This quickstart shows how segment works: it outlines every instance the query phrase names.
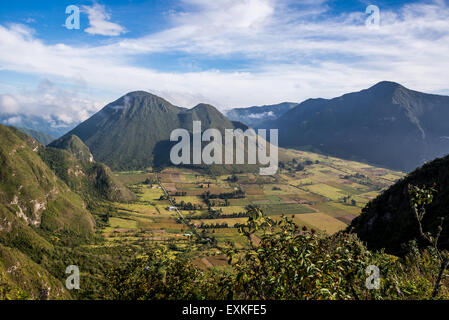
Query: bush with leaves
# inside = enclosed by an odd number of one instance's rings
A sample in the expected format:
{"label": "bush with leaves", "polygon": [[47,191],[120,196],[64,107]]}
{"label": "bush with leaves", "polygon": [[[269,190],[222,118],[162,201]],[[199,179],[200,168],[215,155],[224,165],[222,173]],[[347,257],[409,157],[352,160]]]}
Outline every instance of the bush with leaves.
{"label": "bush with leaves", "polygon": [[186,260],[182,258],[171,255],[165,246],[157,246],[144,257],[140,257],[129,263],[124,267],[111,270],[107,275],[108,290],[109,294],[108,299],[131,300],[173,300],[224,299],[228,298],[228,294],[231,281],[230,276],[223,272],[207,271],[203,271]]}
{"label": "bush with leaves", "polygon": [[25,300],[29,299],[29,295],[22,290],[23,289],[17,288],[13,289],[7,282],[4,276],[5,275],[0,274],[0,300]]}
{"label": "bush with leaves", "polygon": [[[439,270],[437,250],[431,247],[425,250],[419,250],[416,243],[410,242],[408,255],[402,258],[386,254],[381,250],[376,252],[369,251],[356,235],[340,232],[332,236],[323,236],[305,227],[301,228],[290,219],[284,216],[278,221],[265,217],[260,209],[251,206],[248,212],[249,217],[247,223],[239,225],[239,231],[246,240],[246,245],[242,248],[236,248],[231,243],[225,248],[221,248],[229,257],[230,271],[209,269],[201,270],[186,259],[172,254],[163,246],[157,246],[144,257],[136,259],[123,267],[112,270],[107,276],[109,299],[265,299],[289,300],[346,299],[377,299],[381,300],[404,299],[431,299],[436,275]],[[367,266],[376,265],[380,271],[380,285],[378,289],[368,289],[366,285],[368,275],[366,274]],[[448,299],[447,285],[443,282],[436,298]]]}
{"label": "bush with leaves", "polygon": [[[387,254],[382,250],[373,252],[368,250],[355,234],[340,232],[332,236],[324,237],[317,235],[313,230],[309,231],[305,227],[301,228],[285,216],[278,223],[265,216],[259,209],[253,207],[248,223],[239,230],[247,238],[249,249],[239,250],[230,250],[228,254],[237,274],[234,284],[234,298],[243,299],[374,299],[384,300],[405,299],[432,299],[435,275],[439,272],[438,259],[438,252],[432,247],[420,251],[415,244],[410,244],[413,249],[404,259]],[[366,274],[367,267],[372,265],[378,267],[380,272],[379,289],[368,289],[366,285],[368,274]],[[443,286],[438,299],[448,299],[447,287]]]}
{"label": "bush with leaves", "polygon": [[369,263],[371,254],[355,236],[341,233],[329,238],[322,238],[313,231],[309,231],[305,228],[301,229],[291,220],[286,217],[277,222],[263,216],[260,210],[254,208],[246,225],[240,228],[240,232],[248,239],[249,249],[241,250],[231,249],[228,253],[229,258],[237,273],[234,285],[234,298],[245,299],[349,299],[354,298],[356,287]]}

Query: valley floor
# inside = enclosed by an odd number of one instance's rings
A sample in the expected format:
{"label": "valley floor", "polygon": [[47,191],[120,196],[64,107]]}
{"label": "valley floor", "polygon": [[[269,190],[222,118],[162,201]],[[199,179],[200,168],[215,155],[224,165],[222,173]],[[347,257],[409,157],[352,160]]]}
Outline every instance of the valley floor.
{"label": "valley floor", "polygon": [[[281,168],[276,176],[270,177],[248,174],[216,176],[207,175],[199,171],[181,168],[166,169],[159,173],[148,171],[115,173],[117,177],[137,194],[139,199],[132,203],[114,203],[115,208],[108,218],[107,226],[101,230],[107,241],[108,246],[127,244],[138,245],[144,242],[154,242],[167,244],[174,253],[183,252],[192,257],[196,257],[194,263],[201,267],[218,267],[227,265],[227,261],[214,246],[205,246],[198,244],[193,233],[198,233],[204,238],[216,240],[217,246],[222,246],[231,241],[238,247],[243,245],[244,239],[239,235],[237,227],[248,219],[245,215],[247,205],[259,206],[266,215],[274,219],[280,219],[281,215],[289,215],[298,225],[315,229],[318,233],[332,234],[346,228],[353,218],[357,216],[366,203],[403,176],[402,173],[375,167],[356,162],[342,160],[301,151],[288,150],[287,158],[279,164]],[[244,195],[226,200],[219,197],[237,191],[242,190]],[[206,192],[217,197],[210,199],[210,208],[203,196]],[[179,210],[175,210],[164,191],[168,192]]]}

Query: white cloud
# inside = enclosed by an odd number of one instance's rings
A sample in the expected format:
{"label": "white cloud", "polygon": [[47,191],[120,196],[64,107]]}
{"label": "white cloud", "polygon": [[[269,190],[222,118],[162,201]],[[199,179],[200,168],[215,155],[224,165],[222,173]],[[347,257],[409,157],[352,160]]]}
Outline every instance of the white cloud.
{"label": "white cloud", "polygon": [[184,5],[197,7],[195,11],[187,12],[172,16],[175,23],[181,25],[188,25],[207,26],[207,30],[215,30],[223,33],[223,27],[226,30],[240,30],[248,28],[256,28],[267,22],[274,12],[274,1],[270,0],[242,0],[238,1],[232,0],[218,0],[214,1],[206,0],[183,0]]}
{"label": "white cloud", "polygon": [[126,32],[125,28],[115,23],[108,21],[111,17],[106,11],[105,6],[95,3],[91,6],[83,6],[83,11],[87,12],[90,27],[84,30],[86,32],[93,35],[118,36]]}
{"label": "white cloud", "polygon": [[13,126],[20,124],[21,124],[22,120],[20,117],[21,116],[14,116],[10,118],[8,118],[5,122],[5,124]]}
{"label": "white cloud", "polygon": [[[48,45],[34,36],[32,29],[0,26],[0,66],[7,70],[35,74],[52,79],[84,82],[92,91],[105,90],[116,93],[110,97],[110,101],[129,91],[144,90],[159,94],[174,104],[190,107],[200,102],[208,102],[219,107],[240,107],[278,103],[282,101],[300,101],[313,97],[332,97],[348,92],[365,88],[381,80],[396,81],[419,91],[436,92],[448,90],[447,73],[449,66],[449,7],[442,2],[407,5],[395,12],[381,9],[381,28],[375,31],[367,29],[364,24],[365,14],[351,12],[337,17],[320,16],[326,9],[325,3],[314,4],[299,12],[290,8],[287,1],[252,0],[242,1],[220,0],[184,0],[185,11],[171,14],[172,28],[137,39],[122,39],[107,45],[76,47],[63,44]],[[133,57],[156,52],[162,53],[175,51],[212,58],[226,58],[231,55],[254,61],[254,67],[241,72],[212,70],[192,72],[163,72],[133,64]],[[73,103],[72,112],[84,105]],[[49,104],[57,105],[61,102],[55,101]]]}
{"label": "white cloud", "polygon": [[19,111],[19,105],[15,98],[11,95],[7,94],[2,94],[4,95],[0,95],[0,114],[11,114],[15,113]]}
{"label": "white cloud", "polygon": [[149,88],[151,89],[145,90],[147,91],[177,105],[177,106],[190,108],[195,106],[200,103],[204,103],[216,106],[221,106],[220,102],[210,98],[201,94],[189,92],[184,92],[169,90],[156,90]]}
{"label": "white cloud", "polygon": [[[101,104],[85,98],[80,97],[76,91],[71,91],[58,87],[49,80],[42,80],[36,88],[22,90],[15,94],[6,94],[0,95],[0,114],[5,115],[11,114],[12,115],[20,114],[28,116],[37,116],[45,119],[49,122],[61,126],[75,124],[85,120],[93,113],[99,110]],[[20,117],[14,116],[7,121],[11,124],[15,124],[20,123]]]}
{"label": "white cloud", "polygon": [[247,115],[248,118],[256,119],[260,119],[269,117],[273,117],[274,115],[275,114],[271,111],[267,112],[259,113],[255,113]]}

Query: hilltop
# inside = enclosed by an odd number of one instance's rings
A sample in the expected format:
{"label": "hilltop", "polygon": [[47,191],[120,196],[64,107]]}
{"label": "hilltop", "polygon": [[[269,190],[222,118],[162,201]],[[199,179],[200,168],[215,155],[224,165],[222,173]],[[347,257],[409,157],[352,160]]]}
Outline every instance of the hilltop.
{"label": "hilltop", "polygon": [[128,201],[136,199],[135,195],[129,190],[119,181],[115,178],[109,167],[101,163],[95,161],[88,147],[75,135],[67,135],[55,141],[47,147],[43,147],[39,149],[39,154],[46,163],[70,188],[78,193],[88,202],[96,201],[96,198],[113,201]]}

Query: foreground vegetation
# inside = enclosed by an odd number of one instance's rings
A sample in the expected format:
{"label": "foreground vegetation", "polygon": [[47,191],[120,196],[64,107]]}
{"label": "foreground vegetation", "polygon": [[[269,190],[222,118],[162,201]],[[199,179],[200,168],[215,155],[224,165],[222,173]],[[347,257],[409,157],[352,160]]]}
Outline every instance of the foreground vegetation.
{"label": "foreground vegetation", "polygon": [[[240,229],[241,236],[247,239],[247,248],[239,250],[231,247],[227,252],[232,269],[226,270],[209,269],[205,271],[191,264],[187,259],[171,257],[166,248],[157,246],[145,255],[109,272],[107,276],[107,298],[112,299],[354,299],[430,299],[439,267],[435,261],[437,253],[433,249],[418,250],[414,244],[410,243],[410,253],[401,259],[381,252],[370,252],[354,235],[341,232],[330,237],[319,237],[316,233],[300,227],[287,217],[277,222],[263,216],[259,210],[255,209],[251,213],[247,224]],[[366,285],[367,279],[366,268],[372,264],[382,270],[379,289],[368,290]],[[447,299],[449,295],[446,284],[442,285],[436,299]],[[259,233],[257,245],[252,236]]]}
{"label": "foreground vegetation", "polygon": [[[407,254],[402,257],[393,256],[381,251],[371,251],[353,234],[342,231],[329,236],[295,223],[292,218],[282,215],[275,220],[266,216],[258,207],[248,207],[247,217],[237,230],[240,246],[230,241],[221,245],[204,241],[205,235],[200,233],[188,240],[190,245],[181,246],[181,242],[137,239],[120,242],[111,242],[100,233],[88,239],[79,239],[79,243],[67,242],[70,237],[52,241],[53,249],[39,253],[41,267],[54,275],[60,275],[59,280],[64,281],[64,270],[67,265],[76,263],[81,266],[81,290],[66,293],[58,298],[96,299],[313,299],[432,299],[436,280],[440,271],[439,256],[447,260],[448,254],[434,246],[419,249],[416,241],[410,241],[407,246]],[[0,278],[0,299],[49,299],[44,289],[40,295],[30,295],[25,288],[13,288]],[[370,275],[366,273],[367,267],[373,265],[379,268],[381,277],[378,289],[368,289],[366,285]],[[226,265],[200,265],[195,258],[199,253],[210,254],[209,259],[226,255]],[[448,283],[444,275],[436,299],[449,299]],[[98,226],[102,224],[101,218],[110,212],[110,207],[98,207],[96,214]],[[103,222],[106,231],[109,224]]]}

